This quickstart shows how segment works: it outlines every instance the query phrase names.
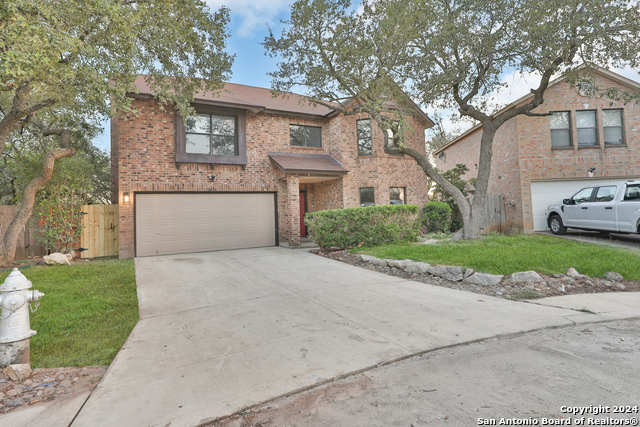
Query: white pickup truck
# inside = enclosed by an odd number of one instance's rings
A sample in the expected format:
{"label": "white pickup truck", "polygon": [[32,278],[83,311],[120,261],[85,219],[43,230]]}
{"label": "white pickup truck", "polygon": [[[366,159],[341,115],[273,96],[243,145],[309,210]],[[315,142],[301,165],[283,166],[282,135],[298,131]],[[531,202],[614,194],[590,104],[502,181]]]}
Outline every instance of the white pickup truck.
{"label": "white pickup truck", "polygon": [[610,183],[593,185],[582,189],[568,199],[564,199],[561,203],[551,204],[546,211],[547,222],[553,234],[559,235],[565,234],[567,228],[572,228],[605,232],[628,233],[640,233],[640,182],[628,181],[626,182]]}

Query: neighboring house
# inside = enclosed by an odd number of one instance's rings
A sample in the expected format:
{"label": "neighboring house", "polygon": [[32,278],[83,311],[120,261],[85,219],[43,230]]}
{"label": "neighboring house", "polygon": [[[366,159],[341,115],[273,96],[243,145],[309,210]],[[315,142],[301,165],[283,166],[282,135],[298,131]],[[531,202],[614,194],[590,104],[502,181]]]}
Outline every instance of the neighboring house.
{"label": "neighboring house", "polygon": [[[285,97],[272,97],[271,90],[229,83],[218,96],[200,95],[192,102],[198,115],[187,118],[186,125],[170,106],[160,106],[141,76],[137,81],[138,93],[130,95],[137,113],[111,119],[112,201],[119,204],[119,245],[121,258],[279,245],[283,241],[292,246],[299,245],[306,232],[302,219],[305,213],[319,210],[403,203],[421,205],[428,201],[426,175],[411,157],[388,155],[383,152],[384,135],[373,120],[364,114],[350,115],[338,114],[326,107],[309,105],[302,96],[291,94]],[[434,124],[421,111],[417,117],[407,119],[414,131],[407,131],[407,145],[425,153],[424,130]]]}
{"label": "neighboring house", "polygon": [[[633,179],[640,180],[640,105],[636,103],[627,104],[589,97],[594,85],[587,80],[578,83],[579,89],[574,89],[562,78],[550,83],[544,97],[544,103],[532,112],[539,113],[553,113],[549,116],[535,117],[520,115],[509,120],[499,129],[495,137],[488,194],[503,194],[505,199],[506,231],[529,233],[548,229],[544,213],[548,204],[568,198],[583,187],[594,183]],[[469,168],[466,178],[476,177],[479,158],[481,127],[475,126],[434,153],[437,167],[442,170],[450,169],[460,162]],[[603,89],[613,87],[627,91],[640,89],[640,84],[605,69],[597,68],[593,71],[596,87]],[[527,95],[505,107],[505,111],[528,101],[534,95]]]}

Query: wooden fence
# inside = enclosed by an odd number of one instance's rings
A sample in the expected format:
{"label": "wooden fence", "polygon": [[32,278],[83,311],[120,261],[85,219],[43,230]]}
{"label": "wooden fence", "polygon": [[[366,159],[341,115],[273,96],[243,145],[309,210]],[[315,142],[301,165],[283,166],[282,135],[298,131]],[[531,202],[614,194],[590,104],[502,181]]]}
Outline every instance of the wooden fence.
{"label": "wooden fence", "polygon": [[118,255],[119,246],[118,233],[118,205],[85,205],[82,209],[83,214],[82,219],[83,232],[81,238],[80,247],[86,249],[80,253],[80,258],[89,258]]}
{"label": "wooden fence", "polygon": [[[37,239],[32,230],[31,224],[28,223],[20,233],[16,247],[15,258],[16,260],[27,259],[28,257],[41,256],[46,254],[45,248]],[[18,206],[4,206],[0,206],[0,236],[3,236],[18,210]]]}
{"label": "wooden fence", "polygon": [[[119,244],[118,237],[118,205],[85,205],[81,208],[83,213],[82,220],[83,232],[78,246],[86,250],[75,253],[82,258],[89,258],[118,255]],[[15,260],[36,256],[42,256],[47,254],[45,248],[36,238],[33,225],[30,221],[21,233],[16,248]],[[6,229],[18,210],[18,206],[0,206],[0,235],[4,236]]]}
{"label": "wooden fence", "polygon": [[481,234],[487,234],[495,232],[502,233],[506,232],[506,218],[504,202],[504,195],[487,195],[481,230]]}

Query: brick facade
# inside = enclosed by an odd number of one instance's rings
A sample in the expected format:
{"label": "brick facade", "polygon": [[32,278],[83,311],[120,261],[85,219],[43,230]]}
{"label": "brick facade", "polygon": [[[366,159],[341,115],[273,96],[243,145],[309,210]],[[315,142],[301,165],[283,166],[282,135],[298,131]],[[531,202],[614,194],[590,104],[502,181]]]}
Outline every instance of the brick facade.
{"label": "brick facade", "polygon": [[[300,241],[299,190],[306,190],[308,211],[360,206],[359,187],[375,187],[376,204],[389,204],[389,187],[406,187],[407,203],[421,205],[427,202],[427,181],[424,173],[412,158],[389,156],[382,151],[383,135],[373,122],[373,156],[358,157],[356,137],[356,120],[363,117],[354,115],[310,118],[287,114],[246,111],[246,128],[247,166],[233,165],[186,163],[176,164],[176,115],[171,106],[162,107],[156,100],[136,97],[132,104],[138,113],[112,119],[111,129],[112,181],[112,203],[120,203],[119,224],[120,258],[135,257],[135,230],[134,217],[135,195],[140,192],[277,192],[279,240],[296,246]],[[349,172],[340,178],[326,177],[326,181],[316,182],[319,178],[284,173],[271,162],[267,152],[308,153],[328,154],[342,163]],[[322,148],[294,147],[290,145],[289,124],[320,126],[322,130]],[[427,125],[419,118],[410,123],[416,130],[409,135],[408,144],[424,153],[424,130]],[[124,193],[129,193],[129,203],[124,202]],[[216,177],[213,182],[208,177],[212,175]]]}
{"label": "brick facade", "polygon": [[[499,129],[494,140],[492,164],[488,194],[504,194],[508,230],[514,232],[533,232],[531,183],[537,181],[589,179],[588,168],[595,168],[592,179],[640,177],[640,105],[633,103],[625,105],[619,102],[590,98],[581,95],[565,81],[560,81],[548,88],[544,96],[545,102],[533,111],[537,113],[546,113],[558,111],[570,111],[572,147],[558,149],[551,146],[550,117],[532,117],[521,115],[510,120]],[[465,135],[441,151],[444,156],[436,156],[437,167],[443,170],[449,169],[462,162],[470,169],[465,178],[476,177],[481,133],[480,129]],[[598,147],[579,147],[577,143],[576,111],[596,109],[598,140]],[[623,109],[623,119],[624,145],[616,146],[604,144],[602,109]],[[634,85],[609,73],[596,72],[596,86],[603,89],[613,86],[623,90],[639,90]]]}

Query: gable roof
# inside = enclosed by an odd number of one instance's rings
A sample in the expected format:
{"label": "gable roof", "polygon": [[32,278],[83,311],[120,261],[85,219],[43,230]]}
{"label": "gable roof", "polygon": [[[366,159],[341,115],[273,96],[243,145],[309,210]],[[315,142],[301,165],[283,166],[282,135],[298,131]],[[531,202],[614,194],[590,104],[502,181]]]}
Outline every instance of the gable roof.
{"label": "gable roof", "polygon": [[[592,64],[590,67],[593,71],[597,72],[606,77],[640,90],[640,83],[634,81],[614,72]],[[460,135],[434,152],[433,154],[436,155],[447,148],[453,145],[467,136],[481,129],[481,124],[477,124]],[[493,115],[497,116],[513,108],[526,101],[534,96],[531,92],[504,107],[504,108]],[[565,80],[565,77],[560,77],[549,82],[548,88],[549,88]],[[584,64],[577,68],[580,69],[587,68]]]}
{"label": "gable roof", "polygon": [[[305,96],[292,93],[286,93],[282,96],[273,96],[270,89],[225,82],[224,90],[217,94],[198,92],[194,98],[194,102],[226,107],[244,108],[254,112],[263,112],[303,116],[315,118],[328,118],[338,112],[325,106],[311,104]],[[150,88],[143,75],[139,75],[135,82],[137,93],[133,95],[154,97],[155,93]],[[407,96],[420,115],[430,127],[434,124],[423,111]]]}

